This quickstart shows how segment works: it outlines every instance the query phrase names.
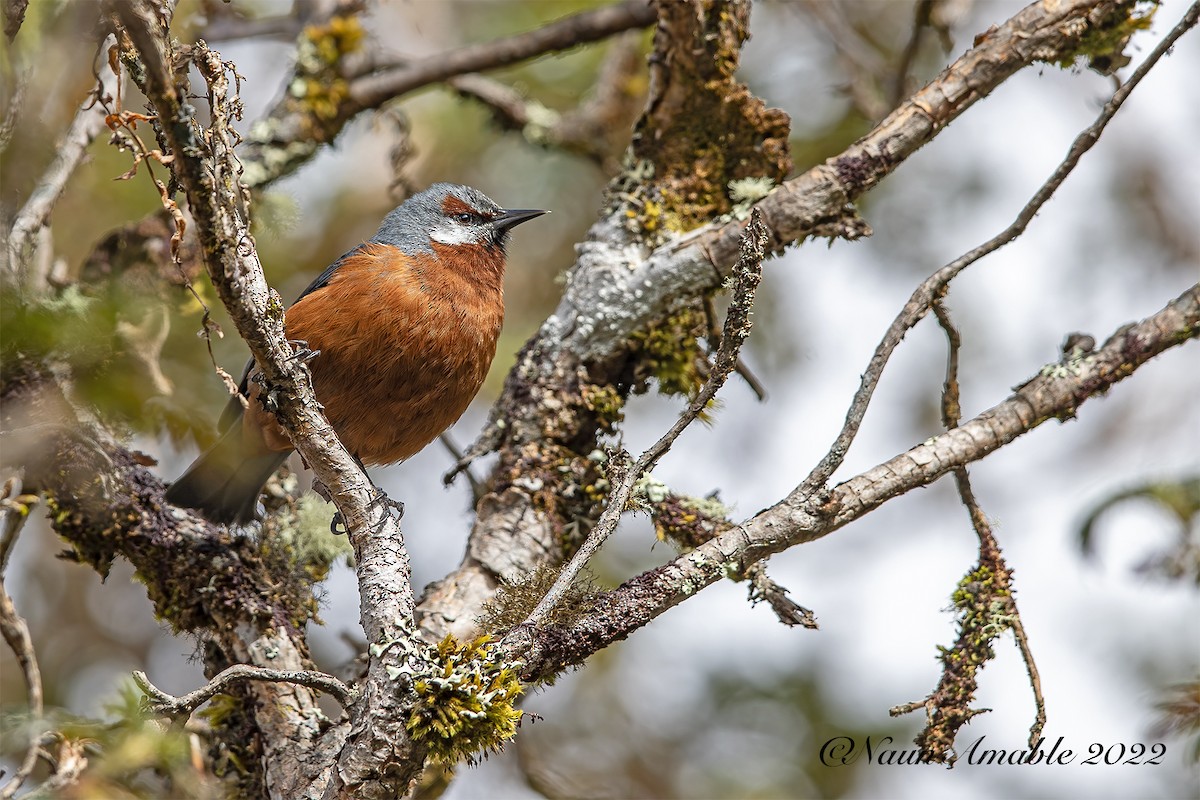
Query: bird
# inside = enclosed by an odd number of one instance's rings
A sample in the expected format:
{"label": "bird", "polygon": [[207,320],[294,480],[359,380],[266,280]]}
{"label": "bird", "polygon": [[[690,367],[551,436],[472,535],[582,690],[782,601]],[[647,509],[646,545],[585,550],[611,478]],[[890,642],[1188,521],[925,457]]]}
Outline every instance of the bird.
{"label": "bird", "polygon": [[[389,212],[373,237],[342,255],[320,274],[284,313],[286,338],[299,344],[308,361],[315,396],[343,445],[365,467],[403,462],[429,444],[460,417],[480,389],[494,357],[503,318],[503,283],[508,238],[513,227],[549,212],[532,209],[506,210],[477,189],[458,184],[435,183]],[[237,396],[231,398],[218,424],[219,440],[166,489],[165,498],[175,506],[192,509],[214,524],[243,525],[257,520],[258,493],[294,447],[265,401],[253,358],[244,370]]]}

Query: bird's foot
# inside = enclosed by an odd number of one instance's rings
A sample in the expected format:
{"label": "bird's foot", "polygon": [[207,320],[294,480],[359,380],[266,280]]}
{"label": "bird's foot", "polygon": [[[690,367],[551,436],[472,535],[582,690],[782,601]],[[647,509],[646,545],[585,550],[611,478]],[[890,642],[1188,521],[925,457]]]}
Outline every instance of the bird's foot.
{"label": "bird's foot", "polygon": [[[403,502],[391,499],[383,490],[376,489],[376,494],[368,506],[368,511],[383,505],[387,507],[388,511],[370,531],[375,534],[382,532],[389,518],[393,516],[398,521],[403,518],[404,510]],[[341,512],[336,512],[330,524],[330,531],[335,535],[343,535],[348,532]]]}
{"label": "bird's foot", "polygon": [[299,360],[303,362],[307,362],[320,355],[321,351],[312,349],[308,346],[308,342],[304,340],[288,340],[293,348],[294,352],[289,360]]}

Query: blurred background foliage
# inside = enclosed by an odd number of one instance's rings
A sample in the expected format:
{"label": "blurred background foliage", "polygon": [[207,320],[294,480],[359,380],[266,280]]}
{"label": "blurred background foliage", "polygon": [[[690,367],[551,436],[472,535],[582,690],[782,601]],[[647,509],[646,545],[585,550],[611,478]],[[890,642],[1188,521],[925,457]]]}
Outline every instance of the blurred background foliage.
{"label": "blurred background foliage", "polygon": [[[450,797],[775,797],[928,796],[942,794],[1072,796],[1069,779],[987,770],[956,774],[820,766],[817,751],[831,735],[891,737],[904,748],[921,721],[888,719],[886,708],[924,695],[936,682],[935,643],[950,640],[949,594],[971,555],[972,535],[951,493],[941,485],[837,536],[776,559],[771,573],[819,613],[822,634],[783,630],[764,609],[749,610],[742,587],[717,586],[529,700],[537,714],[505,754],[461,776]],[[1046,69],[1016,78],[905,167],[861,203],[876,236],[861,244],[811,244],[769,265],[746,355],[771,395],[759,406],[743,386],[730,386],[711,431],[689,431],[659,474],[674,488],[702,495],[716,488],[745,515],[783,495],[831,439],[867,353],[917,280],[1006,224],[1112,87],[1100,75]],[[1178,374],[1195,347],[1131,381],[1078,423],[987,462],[977,492],[1001,524],[1053,705],[1051,728],[1136,741],[1150,730],[1153,701],[1167,686],[1200,674],[1194,595],[1138,582],[1124,566],[1147,556],[1147,544],[1178,536],[1179,523],[1134,500],[1088,521],[1088,538],[1116,569],[1086,572],[1076,549],[1081,516],[1129,486],[1183,475],[1195,464],[1197,378]],[[1037,230],[983,275],[967,274],[951,296],[967,342],[963,355],[967,406],[984,408],[1056,355],[1057,337],[1082,326],[1101,336],[1122,322],[1150,313],[1196,278],[1198,155],[1182,141],[1200,128],[1196,88],[1182,88],[1180,75],[1200,74],[1196,42],[1186,41],[1105,142]],[[318,159],[256,198],[254,232],[269,281],[289,300],[335,257],[368,236],[409,187],[446,179],[478,186],[504,206],[552,208],[552,216],[514,237],[506,282],[506,326],[488,384],[454,437],[472,438],[517,351],[558,302],[562,274],[596,214],[607,175],[593,160],[541,147],[499,126],[479,103],[438,86],[356,120]],[[125,181],[132,157],[101,136],[50,219],[59,289],[35,305],[3,298],[0,343],[6,364],[15,351],[49,354],[72,364],[83,399],[158,459],[167,480],[209,439],[226,394],[199,333],[205,304],[225,336],[212,337],[214,361],[236,375],[246,354],[204,277],[172,267],[162,238],[143,253],[107,236],[161,208],[146,165]],[[48,707],[113,721],[106,733],[79,734],[104,744],[106,765],[77,796],[203,796],[209,789],[192,774],[187,735],[139,728],[120,683],[136,667],[167,691],[183,692],[203,682],[190,644],[162,631],[125,564],[104,582],[82,566],[55,560],[56,539],[32,525],[22,539],[9,583],[38,648]],[[767,102],[789,111],[797,171],[820,162],[863,134],[895,93],[895,66],[908,57],[916,80],[928,78],[983,30],[1016,12],[1018,2],[954,0],[935,4],[945,17],[907,54],[917,2],[759,2],[740,75]],[[19,38],[2,58],[3,108],[28,65],[30,104],[0,162],[5,213],[28,196],[90,85],[96,6],[89,0],[33,1]],[[393,52],[416,57],[529,29],[599,2],[481,1],[375,3],[363,18],[367,35]],[[937,393],[944,361],[937,334],[916,330],[893,364],[849,469],[870,464],[938,431]],[[437,489],[450,458],[436,447],[382,476],[388,493],[407,499],[417,585],[455,565],[466,533],[468,492]],[[548,108],[567,111],[588,95],[610,42],[490,73]],[[243,74],[247,125],[267,109],[286,80],[291,39],[209,39]],[[322,589],[327,626],[311,631],[320,667],[335,670],[360,647],[353,580],[341,566]],[[183,36],[289,14],[286,0],[183,1],[174,28]],[[1018,746],[1032,715],[1016,657],[1008,652],[989,670],[1001,746]],[[664,559],[646,519],[633,518],[594,568],[601,582],[615,582]],[[1196,788],[1188,765],[1176,752],[1151,782],[1127,771],[1082,780],[1096,795],[1172,796]],[[629,403],[624,437],[630,451],[657,436],[677,411],[667,399],[643,396]],[[22,679],[6,649],[0,655],[0,686],[9,732],[20,726]],[[1105,706],[1113,724],[1097,726],[1087,704]],[[1092,537],[1092,526],[1144,535]],[[394,171],[390,152],[399,145],[410,154]],[[1166,21],[1182,9],[1171,0],[1158,13]],[[1184,522],[1184,541],[1197,535],[1194,515]]]}

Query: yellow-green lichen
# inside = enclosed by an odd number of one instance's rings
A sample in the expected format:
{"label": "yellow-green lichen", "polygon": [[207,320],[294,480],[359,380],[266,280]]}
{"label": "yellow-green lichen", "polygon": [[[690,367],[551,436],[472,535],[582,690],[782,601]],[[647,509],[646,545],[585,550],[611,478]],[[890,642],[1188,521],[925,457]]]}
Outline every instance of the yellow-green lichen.
{"label": "yellow-green lichen", "polygon": [[334,16],[325,25],[309,25],[303,31],[298,41],[296,73],[289,87],[289,95],[302,102],[316,119],[327,121],[338,117],[343,104],[349,96],[349,83],[342,77],[339,67],[341,58],[361,48],[364,32],[357,16]]}
{"label": "yellow-green lichen", "polygon": [[481,753],[499,750],[514,737],[523,712],[515,705],[523,690],[515,664],[496,660],[494,646],[487,635],[463,644],[449,634],[439,644],[426,673],[412,675],[412,687],[417,700],[405,726],[415,742],[427,747],[432,757],[450,764],[477,757]]}
{"label": "yellow-green lichen", "polygon": [[1132,36],[1138,32],[1149,28],[1159,4],[1157,0],[1141,0],[1130,5],[1119,6],[1110,15],[1095,22],[1089,22],[1086,31],[1075,48],[1053,59],[1053,63],[1062,68],[1072,68],[1081,57],[1087,59],[1088,66],[1104,74],[1110,74],[1129,63],[1130,59],[1124,52]]}
{"label": "yellow-green lichen", "polygon": [[703,371],[707,362],[699,340],[707,331],[707,320],[703,310],[696,306],[687,306],[658,322],[654,323],[631,337],[636,361],[635,374],[635,390],[643,390],[647,379],[654,378],[660,394],[693,397],[704,383]]}

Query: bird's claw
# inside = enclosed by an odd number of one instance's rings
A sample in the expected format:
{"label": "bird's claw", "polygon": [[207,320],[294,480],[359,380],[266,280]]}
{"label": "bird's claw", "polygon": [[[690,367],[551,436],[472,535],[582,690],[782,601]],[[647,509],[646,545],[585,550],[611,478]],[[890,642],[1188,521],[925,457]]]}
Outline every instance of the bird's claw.
{"label": "bird's claw", "polygon": [[[368,511],[382,505],[386,506],[388,511],[370,531],[374,534],[381,533],[390,517],[394,514],[394,518],[398,521],[403,517],[405,507],[403,502],[391,499],[383,490],[376,489],[376,494],[368,506]],[[349,532],[345,525],[345,521],[340,511],[335,513],[330,524],[330,532],[335,535],[344,535]]]}
{"label": "bird's claw", "polygon": [[292,361],[298,360],[304,362],[310,361],[321,354],[321,349],[314,350],[309,348],[307,340],[289,340],[289,344],[293,346],[294,354],[287,360]]}

